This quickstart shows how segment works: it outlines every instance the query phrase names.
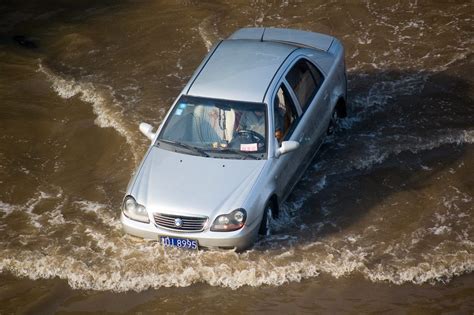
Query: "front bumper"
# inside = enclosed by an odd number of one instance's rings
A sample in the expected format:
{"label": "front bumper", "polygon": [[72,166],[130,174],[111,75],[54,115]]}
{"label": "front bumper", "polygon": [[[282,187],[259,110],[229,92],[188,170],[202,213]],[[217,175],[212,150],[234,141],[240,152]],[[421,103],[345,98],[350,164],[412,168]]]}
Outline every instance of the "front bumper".
{"label": "front bumper", "polygon": [[158,241],[160,236],[167,236],[179,238],[185,238],[198,241],[200,248],[230,249],[243,250],[247,249],[254,243],[258,236],[259,225],[258,222],[254,222],[248,225],[244,225],[242,229],[230,232],[216,232],[210,231],[208,227],[203,232],[182,232],[163,229],[155,225],[153,221],[149,223],[144,223],[129,219],[121,212],[121,221],[124,232],[131,235],[146,239]]}

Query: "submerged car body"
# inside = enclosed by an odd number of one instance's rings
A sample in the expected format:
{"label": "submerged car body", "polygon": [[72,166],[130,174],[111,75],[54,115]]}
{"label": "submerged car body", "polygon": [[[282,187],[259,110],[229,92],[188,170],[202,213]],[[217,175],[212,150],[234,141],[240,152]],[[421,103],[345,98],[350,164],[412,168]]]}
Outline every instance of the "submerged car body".
{"label": "submerged car body", "polygon": [[124,199],[121,221],[125,232],[142,238],[160,240],[164,245],[195,249],[200,247],[246,249],[254,243],[259,233],[266,234],[269,230],[269,219],[278,215],[279,204],[284,201],[315,155],[327,132],[337,117],[344,117],[346,109],[346,78],[343,46],[332,36],[298,30],[271,28],[243,28],[219,43],[210,51],[180,94],[156,133],[150,125],[142,123],[139,128],[152,142],[141,164],[130,182]]}

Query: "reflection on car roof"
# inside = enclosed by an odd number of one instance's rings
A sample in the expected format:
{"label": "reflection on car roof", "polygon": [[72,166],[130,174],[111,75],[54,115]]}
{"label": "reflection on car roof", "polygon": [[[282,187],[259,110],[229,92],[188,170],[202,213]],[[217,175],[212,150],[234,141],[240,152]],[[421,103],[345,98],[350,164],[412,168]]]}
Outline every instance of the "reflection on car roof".
{"label": "reflection on car roof", "polygon": [[263,42],[255,40],[225,40],[218,46],[209,60],[195,80],[188,91],[188,95],[237,100],[241,101],[262,102],[266,90],[276,72],[289,54],[297,48],[291,45],[273,42]]}

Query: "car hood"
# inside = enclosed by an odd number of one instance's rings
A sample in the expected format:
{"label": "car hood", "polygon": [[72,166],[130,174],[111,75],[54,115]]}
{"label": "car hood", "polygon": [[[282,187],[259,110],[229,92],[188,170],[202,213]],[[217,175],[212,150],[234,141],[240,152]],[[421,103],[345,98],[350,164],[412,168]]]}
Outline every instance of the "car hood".
{"label": "car hood", "polygon": [[227,213],[241,206],[262,170],[266,160],[245,160],[223,159],[189,155],[152,147],[144,160],[130,192],[136,199],[138,203],[143,204],[150,213],[158,212],[170,214],[207,216],[212,218],[221,213]]}

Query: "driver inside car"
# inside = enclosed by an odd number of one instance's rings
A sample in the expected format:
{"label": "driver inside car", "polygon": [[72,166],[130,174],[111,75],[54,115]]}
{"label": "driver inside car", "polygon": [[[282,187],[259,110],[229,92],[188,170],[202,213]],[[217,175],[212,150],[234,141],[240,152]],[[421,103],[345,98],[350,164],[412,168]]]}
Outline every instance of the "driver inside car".
{"label": "driver inside car", "polygon": [[255,152],[263,149],[265,145],[265,130],[266,119],[264,109],[247,109],[239,112],[236,116],[236,127],[234,131],[233,139],[230,145],[233,147],[243,151]]}
{"label": "driver inside car", "polygon": [[263,111],[259,110],[253,111],[243,111],[239,120],[239,124],[237,128],[238,133],[240,131],[246,130],[255,132],[263,136],[265,133],[265,116]]}
{"label": "driver inside car", "polygon": [[190,132],[190,137],[194,143],[199,143],[198,147],[206,147],[201,144],[206,144],[215,149],[233,148],[240,151],[255,152],[259,152],[265,148],[265,137],[266,123],[265,108],[248,107],[246,108],[232,108],[228,105],[224,104],[218,107],[217,106],[189,104],[174,115],[178,117],[184,117],[186,114],[185,110],[188,106],[194,108],[190,111],[193,123]]}
{"label": "driver inside car", "polygon": [[285,118],[287,111],[287,109],[284,100],[283,90],[280,88],[278,92],[275,96],[274,103],[274,108],[275,130],[275,136],[279,143],[280,145],[282,141],[286,132],[285,123]]}

